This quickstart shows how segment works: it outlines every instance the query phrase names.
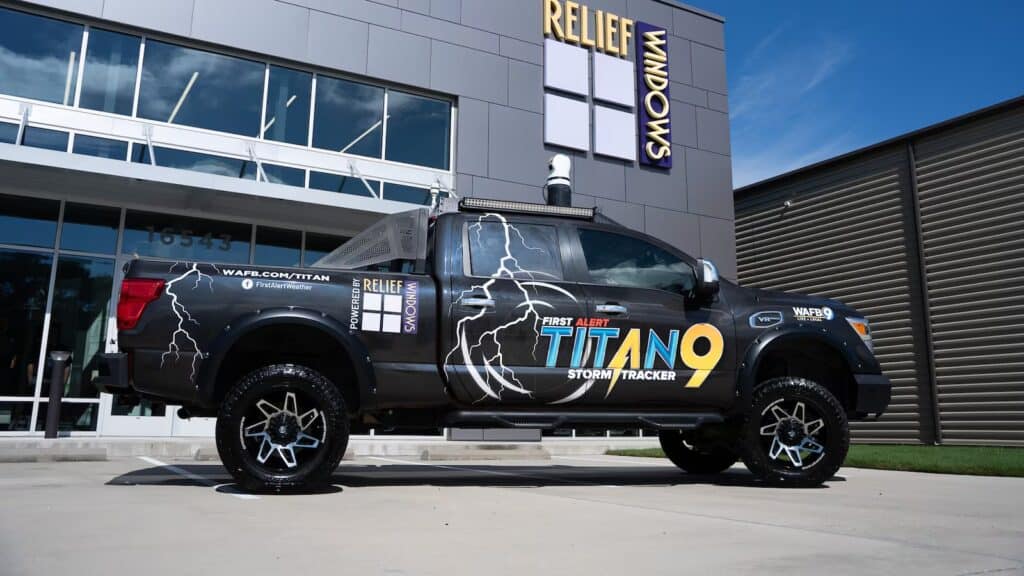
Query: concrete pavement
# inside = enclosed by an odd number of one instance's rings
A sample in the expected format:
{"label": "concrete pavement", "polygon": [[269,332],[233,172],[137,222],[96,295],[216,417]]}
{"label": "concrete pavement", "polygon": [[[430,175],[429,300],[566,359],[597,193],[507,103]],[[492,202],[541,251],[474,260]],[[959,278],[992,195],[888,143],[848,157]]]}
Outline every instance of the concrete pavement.
{"label": "concrete pavement", "polygon": [[317,494],[271,496],[238,494],[219,463],[134,457],[101,462],[0,464],[0,574],[271,574],[552,574],[914,574],[1024,574],[1024,479],[953,476],[846,469],[824,488],[802,490],[763,488],[741,467],[714,478],[687,476],[662,460],[583,455],[533,462],[428,462],[402,457],[360,457],[339,467],[332,488]]}

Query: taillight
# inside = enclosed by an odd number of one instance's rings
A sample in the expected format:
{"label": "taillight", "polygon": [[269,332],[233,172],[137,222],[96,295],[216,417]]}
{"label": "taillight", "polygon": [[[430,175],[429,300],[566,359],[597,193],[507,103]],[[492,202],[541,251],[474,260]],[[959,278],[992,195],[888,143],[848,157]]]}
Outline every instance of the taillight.
{"label": "taillight", "polygon": [[122,281],[120,296],[117,308],[117,324],[119,330],[130,330],[135,328],[147,305],[154,300],[158,299],[165,286],[165,281],[160,279],[130,278]]}

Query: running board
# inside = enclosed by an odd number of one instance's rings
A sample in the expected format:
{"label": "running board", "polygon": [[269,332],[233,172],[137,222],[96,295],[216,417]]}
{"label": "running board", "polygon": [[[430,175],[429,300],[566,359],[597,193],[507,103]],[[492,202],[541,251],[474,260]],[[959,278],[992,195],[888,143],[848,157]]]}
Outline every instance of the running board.
{"label": "running board", "polygon": [[630,427],[638,427],[658,429],[692,430],[704,425],[724,422],[723,417],[717,413],[646,413],[624,412],[533,412],[460,410],[447,413],[444,418],[444,425],[451,427],[491,427],[548,429],[591,426]]}

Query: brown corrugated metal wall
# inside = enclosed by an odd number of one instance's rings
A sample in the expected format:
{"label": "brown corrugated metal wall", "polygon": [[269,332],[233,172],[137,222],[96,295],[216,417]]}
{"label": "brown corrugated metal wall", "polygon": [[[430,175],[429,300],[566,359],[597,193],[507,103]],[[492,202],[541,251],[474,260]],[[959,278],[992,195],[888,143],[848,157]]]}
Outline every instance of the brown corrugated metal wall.
{"label": "brown corrugated metal wall", "polygon": [[744,285],[784,290],[836,298],[859,309],[871,319],[878,358],[894,385],[892,404],[880,421],[854,424],[855,441],[1024,444],[1024,98],[1003,105],[738,191],[735,204],[739,281]]}

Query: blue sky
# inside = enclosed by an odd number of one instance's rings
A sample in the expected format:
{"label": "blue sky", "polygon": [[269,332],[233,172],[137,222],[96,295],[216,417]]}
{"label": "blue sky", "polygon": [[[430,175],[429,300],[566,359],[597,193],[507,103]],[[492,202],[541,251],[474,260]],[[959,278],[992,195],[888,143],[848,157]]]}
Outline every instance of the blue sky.
{"label": "blue sky", "polygon": [[725,16],[734,185],[738,187],[1024,94],[1024,0],[931,1],[830,0],[814,1],[692,0],[689,4]]}

